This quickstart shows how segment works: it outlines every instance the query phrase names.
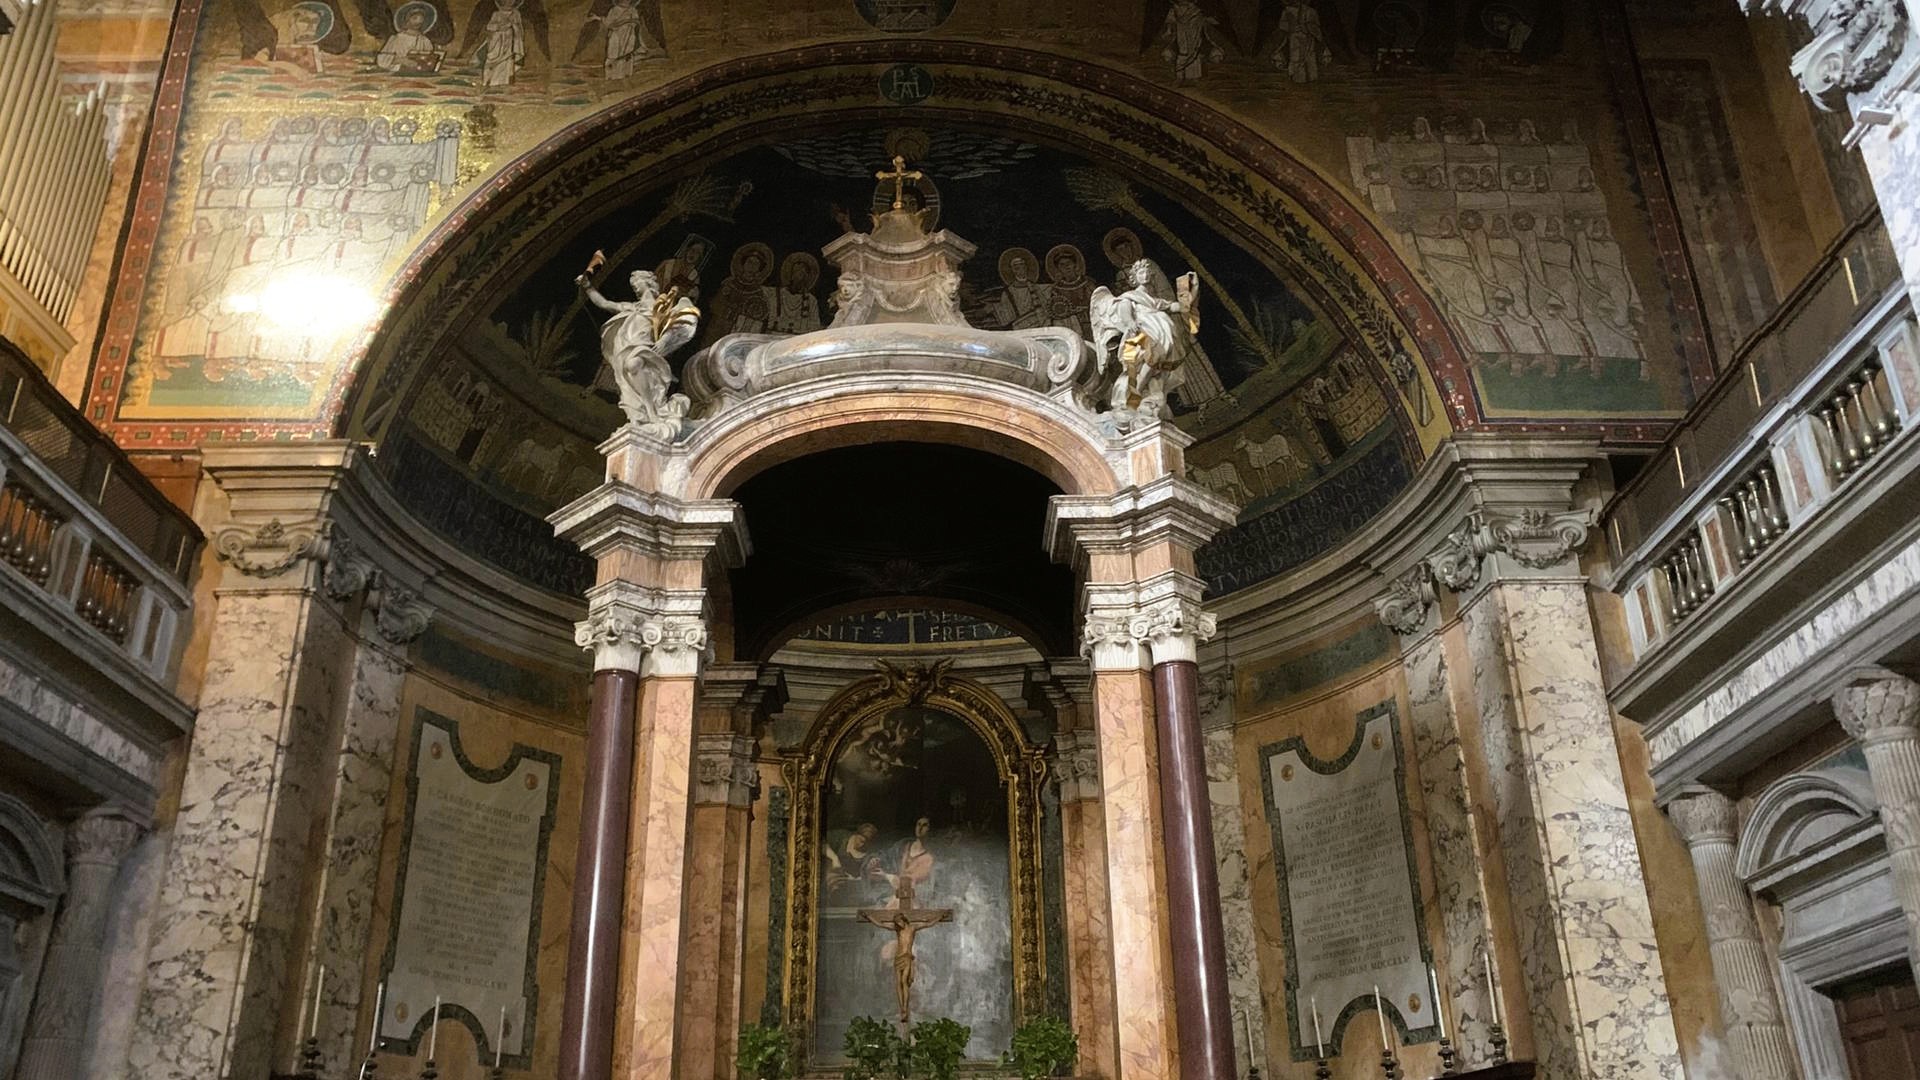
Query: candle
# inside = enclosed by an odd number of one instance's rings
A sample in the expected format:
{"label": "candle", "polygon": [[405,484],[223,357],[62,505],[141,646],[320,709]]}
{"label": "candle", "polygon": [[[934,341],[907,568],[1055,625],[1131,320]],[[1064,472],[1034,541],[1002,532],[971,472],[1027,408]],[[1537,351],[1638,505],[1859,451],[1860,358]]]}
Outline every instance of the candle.
{"label": "candle", "polygon": [[378,986],[368,1053],[369,1057],[376,1051],[379,1038],[379,1030],[381,1025],[385,986],[383,981]]}
{"label": "candle", "polygon": [[430,1026],[430,1043],[427,1057],[430,1062],[435,1060],[437,1055],[437,1023],[441,1000],[440,996],[436,995]]}
{"label": "candle", "polygon": [[1446,1023],[1444,1009],[1441,999],[1440,989],[1437,979],[1437,970],[1429,964],[1429,975],[1433,998],[1436,1021],[1442,1036],[1446,1036]]}
{"label": "candle", "polygon": [[1491,1022],[1496,1025],[1501,1024],[1499,994],[1489,951],[1483,955],[1487,979],[1491,1016]]}
{"label": "candle", "polygon": [[501,1067],[506,1025],[507,1008],[503,1004],[500,1010],[494,1067],[497,1071]]}
{"label": "candle", "polygon": [[308,1039],[317,1038],[317,1028],[321,1005],[321,999],[326,969],[323,963],[319,968],[314,987],[314,993],[312,1007],[309,1019]]}
{"label": "candle", "polygon": [[1316,1042],[1316,1057],[1325,1060],[1324,1043],[1319,1016],[1317,1010],[1317,996],[1312,996],[1310,1000],[1310,1008],[1314,1033]]}
{"label": "candle", "polygon": [[1248,1060],[1251,1065],[1255,1054],[1254,1031],[1252,1013],[1250,1009],[1243,1013],[1243,1024],[1247,1040]]}
{"label": "candle", "polygon": [[1383,1049],[1389,1048],[1387,1023],[1379,989],[1376,983],[1373,988],[1373,994]]}

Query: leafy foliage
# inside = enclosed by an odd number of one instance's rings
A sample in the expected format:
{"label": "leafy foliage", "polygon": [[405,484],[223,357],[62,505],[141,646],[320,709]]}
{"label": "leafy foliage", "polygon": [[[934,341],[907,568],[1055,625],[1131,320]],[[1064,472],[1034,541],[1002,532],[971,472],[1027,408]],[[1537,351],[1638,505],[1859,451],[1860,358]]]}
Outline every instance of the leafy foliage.
{"label": "leafy foliage", "polygon": [[843,1042],[843,1048],[848,1061],[843,1073],[844,1080],[905,1080],[909,1075],[910,1056],[908,1044],[900,1037],[891,1023],[869,1017],[856,1017],[850,1023]]}
{"label": "leafy foliage", "polygon": [[1014,1066],[1023,1080],[1035,1080],[1062,1075],[1074,1066],[1078,1053],[1077,1037],[1066,1022],[1055,1016],[1043,1015],[1030,1019],[1016,1030],[1012,1038],[1010,1051],[1006,1056],[1006,1062]]}
{"label": "leafy foliage", "polygon": [[737,1071],[741,1080],[786,1080],[796,1074],[798,1061],[793,1033],[779,1026],[770,1024],[743,1025],[740,1032],[736,1056]]}
{"label": "leafy foliage", "polygon": [[912,1027],[910,1054],[914,1074],[924,1080],[953,1080],[959,1063],[971,1033],[971,1028],[950,1018],[941,1017],[920,1022]]}

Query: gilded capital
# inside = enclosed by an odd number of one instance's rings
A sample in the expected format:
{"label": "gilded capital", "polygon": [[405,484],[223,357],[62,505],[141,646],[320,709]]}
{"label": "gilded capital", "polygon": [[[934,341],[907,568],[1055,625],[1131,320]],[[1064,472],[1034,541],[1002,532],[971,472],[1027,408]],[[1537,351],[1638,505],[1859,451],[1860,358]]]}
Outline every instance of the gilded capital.
{"label": "gilded capital", "polygon": [[1920,683],[1887,669],[1871,667],[1859,669],[1850,674],[1831,700],[1835,715],[1849,735],[1863,743],[1891,738],[1911,737],[1920,732]]}

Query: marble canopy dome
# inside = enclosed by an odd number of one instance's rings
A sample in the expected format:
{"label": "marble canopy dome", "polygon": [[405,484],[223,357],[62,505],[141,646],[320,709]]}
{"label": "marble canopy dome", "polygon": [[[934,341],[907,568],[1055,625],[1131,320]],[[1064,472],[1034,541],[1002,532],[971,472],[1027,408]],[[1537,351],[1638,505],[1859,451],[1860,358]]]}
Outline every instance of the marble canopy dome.
{"label": "marble canopy dome", "polygon": [[590,564],[553,536],[545,516],[600,482],[598,444],[621,420],[599,358],[597,313],[581,303],[574,279],[602,252],[609,290],[640,268],[697,290],[704,321],[698,339],[675,359],[677,369],[728,332],[803,334],[831,322],[834,274],[820,250],[883,207],[891,186],[875,184],[874,170],[899,153],[926,175],[907,195],[978,250],[962,267],[961,307],[969,322],[984,330],[1058,325],[1086,332],[1087,296],[1136,257],[1152,258],[1168,275],[1194,271],[1207,292],[1200,341],[1206,362],[1173,397],[1174,420],[1197,441],[1189,454],[1196,480],[1244,507],[1241,523],[1203,551],[1203,574],[1216,594],[1245,588],[1323,552],[1372,518],[1408,483],[1420,457],[1415,418],[1388,376],[1360,345],[1350,316],[1293,268],[1300,254],[1215,220],[1204,202],[1162,191],[1153,179],[1071,149],[1011,134],[935,124],[855,123],[786,134],[673,173],[648,176],[559,236],[545,235],[516,252],[489,292],[460,313],[442,347],[424,363],[384,431],[378,460],[411,509],[431,528],[520,578],[559,593],[577,593],[590,578]]}

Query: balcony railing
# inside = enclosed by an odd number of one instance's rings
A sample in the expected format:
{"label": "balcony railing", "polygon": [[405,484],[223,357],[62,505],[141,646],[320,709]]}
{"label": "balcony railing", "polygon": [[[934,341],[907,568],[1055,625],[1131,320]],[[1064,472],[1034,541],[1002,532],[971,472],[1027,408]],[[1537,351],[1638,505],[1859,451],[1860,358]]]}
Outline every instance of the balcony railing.
{"label": "balcony railing", "polygon": [[1723,483],[1727,467],[1751,448],[1750,434],[1787,399],[1802,392],[1809,377],[1830,362],[1834,351],[1902,280],[1896,258],[1878,213],[1863,218],[1843,234],[1812,273],[1787,297],[1778,310],[1737,348],[1714,385],[1703,394],[1667,442],[1632,481],[1624,485],[1606,511],[1604,524],[1617,564],[1650,548],[1665,548],[1660,539],[1671,536],[1676,508],[1697,499],[1702,487]]}
{"label": "balcony railing", "polygon": [[203,537],[190,518],[169,502],[106,436],[94,429],[15,347],[0,339],[0,564],[0,578],[9,575],[44,600],[56,619],[67,619],[81,637],[93,636],[125,654],[141,671],[163,681],[170,676],[191,605],[190,577]]}
{"label": "balcony railing", "polygon": [[[1920,418],[1920,332],[1904,282],[1896,282],[1815,362],[1807,365],[1799,383],[1774,396],[1770,406],[1754,415],[1738,439],[1726,440],[1727,455],[1675,492],[1663,482],[1629,484],[1603,518],[1615,553],[1615,589],[1625,595],[1636,657],[1644,657],[1674,636],[1679,627],[1758,563],[1783,539],[1865,476]],[[1649,514],[1648,491],[1658,491],[1673,499],[1657,519]]]}

